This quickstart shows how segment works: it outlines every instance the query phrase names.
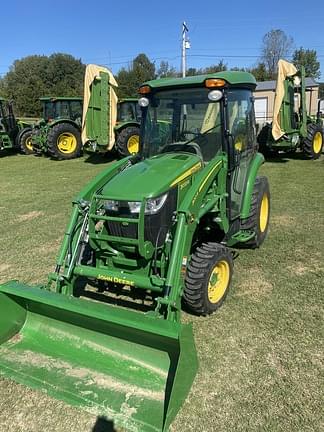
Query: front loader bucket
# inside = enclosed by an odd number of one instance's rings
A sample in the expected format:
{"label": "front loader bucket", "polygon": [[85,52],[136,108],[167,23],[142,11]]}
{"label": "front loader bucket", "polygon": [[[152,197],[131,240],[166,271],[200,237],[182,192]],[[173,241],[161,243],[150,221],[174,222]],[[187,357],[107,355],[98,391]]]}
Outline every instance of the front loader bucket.
{"label": "front loader bucket", "polygon": [[42,389],[54,397],[83,408],[97,415],[103,415],[114,422],[115,430],[140,431],[166,431],[189,391],[197,369],[197,359],[191,327],[170,322],[141,313],[91,301],[59,294],[35,287],[31,287],[12,281],[0,286],[0,373],[30,387]]}

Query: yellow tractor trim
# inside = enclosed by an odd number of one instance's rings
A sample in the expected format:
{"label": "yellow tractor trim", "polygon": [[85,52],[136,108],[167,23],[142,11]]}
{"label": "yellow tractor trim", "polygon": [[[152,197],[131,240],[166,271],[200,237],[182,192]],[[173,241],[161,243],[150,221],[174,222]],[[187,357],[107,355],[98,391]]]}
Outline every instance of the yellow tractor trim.
{"label": "yellow tractor trim", "polygon": [[131,154],[135,154],[139,152],[139,136],[137,135],[133,135],[128,139],[127,144],[127,148],[129,153]]}
{"label": "yellow tractor trim", "polygon": [[212,272],[209,280],[208,289],[208,298],[210,302],[214,304],[220,301],[224,295],[228,286],[230,278],[230,268],[228,263],[224,259],[223,261],[218,262],[214,268]]}
{"label": "yellow tractor trim", "polygon": [[262,198],[260,212],[260,230],[262,233],[266,230],[268,222],[269,214],[269,200],[267,195],[265,193]]}
{"label": "yellow tractor trim", "polygon": [[313,150],[315,154],[321,153],[320,152],[322,148],[322,134],[320,132],[316,132],[315,136],[314,134],[313,145]]}
{"label": "yellow tractor trim", "polygon": [[31,151],[33,151],[32,141],[32,137],[31,136],[27,138],[26,141],[26,148]]}
{"label": "yellow tractor trim", "polygon": [[57,141],[57,146],[60,151],[65,154],[70,154],[74,152],[76,150],[77,146],[77,140],[75,136],[71,133],[67,132],[60,134]]}

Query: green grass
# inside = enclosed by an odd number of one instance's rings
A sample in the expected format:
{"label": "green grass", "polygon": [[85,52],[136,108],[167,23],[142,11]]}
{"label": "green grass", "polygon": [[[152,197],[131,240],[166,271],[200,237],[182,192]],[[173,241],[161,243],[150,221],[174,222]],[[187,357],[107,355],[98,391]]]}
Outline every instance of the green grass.
{"label": "green grass", "polygon": [[[223,307],[214,315],[204,318],[184,314],[184,321],[193,323],[200,368],[190,394],[172,426],[172,431],[303,431],[324,431],[324,324],[324,157],[316,161],[282,159],[265,165],[261,171],[269,177],[272,196],[271,225],[268,238],[260,250],[242,250],[235,262],[235,273],[231,290]],[[56,254],[69,216],[72,198],[88,180],[104,168],[104,164],[87,163],[85,159],[57,162],[42,158],[17,156],[0,157],[0,187],[1,241],[0,283],[13,278],[29,283],[45,281],[47,273],[53,269]],[[91,431],[96,419],[91,415],[7,380],[0,379],[0,431],[14,432],[23,431],[33,432],[44,431],[58,432]]]}

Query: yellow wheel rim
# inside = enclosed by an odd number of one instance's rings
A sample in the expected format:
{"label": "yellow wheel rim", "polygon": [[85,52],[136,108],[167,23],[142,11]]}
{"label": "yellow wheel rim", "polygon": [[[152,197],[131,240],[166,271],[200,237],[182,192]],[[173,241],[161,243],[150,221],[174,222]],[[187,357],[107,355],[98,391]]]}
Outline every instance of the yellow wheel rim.
{"label": "yellow wheel rim", "polygon": [[319,131],[315,133],[313,140],[313,150],[315,154],[321,153],[320,152],[322,148],[322,135]]}
{"label": "yellow wheel rim", "polygon": [[57,140],[57,146],[60,151],[65,154],[70,154],[74,152],[76,150],[77,146],[77,140],[75,136],[71,133],[67,132],[60,134]]}
{"label": "yellow wheel rim", "polygon": [[25,143],[26,147],[29,151],[33,151],[32,140],[31,136],[30,136],[26,139]]}
{"label": "yellow wheel rim", "polygon": [[127,144],[127,149],[130,154],[138,153],[139,149],[139,136],[137,135],[133,135],[128,139]]}
{"label": "yellow wheel rim", "polygon": [[260,230],[262,233],[266,230],[268,222],[269,214],[269,199],[267,194],[264,194],[262,198],[260,212]]}
{"label": "yellow wheel rim", "polygon": [[208,298],[211,303],[216,304],[221,300],[225,293],[229,283],[230,277],[230,267],[227,261],[223,260],[217,263],[214,268],[211,274],[208,285]]}

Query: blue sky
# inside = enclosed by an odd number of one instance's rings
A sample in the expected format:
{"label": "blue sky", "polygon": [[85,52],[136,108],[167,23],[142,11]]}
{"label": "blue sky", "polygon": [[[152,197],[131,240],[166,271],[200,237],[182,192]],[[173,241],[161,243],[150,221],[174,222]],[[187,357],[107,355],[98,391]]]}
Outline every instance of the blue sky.
{"label": "blue sky", "polygon": [[177,2],[168,0],[154,1],[111,1],[98,0],[91,2],[71,0],[34,0],[24,1],[12,0],[1,5],[1,19],[2,40],[0,54],[0,76],[6,73],[14,60],[33,54],[50,54],[54,52],[62,52],[69,53],[87,63],[95,63],[109,66],[115,73],[139,53],[144,51],[158,66],[161,60],[166,60],[178,69],[180,68],[181,24],[184,19],[188,24],[191,49],[187,51],[187,67],[201,67],[217,63],[221,58],[230,66],[251,66],[257,62],[264,34],[275,27],[281,29],[294,38],[296,48],[302,47],[316,50],[321,64],[321,80],[324,81],[324,1],[309,3],[299,0],[274,0],[266,2],[254,0],[246,2],[228,0],[204,2],[190,0]]}

